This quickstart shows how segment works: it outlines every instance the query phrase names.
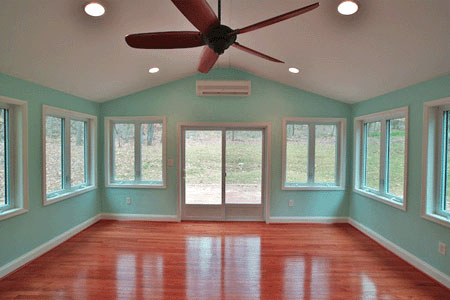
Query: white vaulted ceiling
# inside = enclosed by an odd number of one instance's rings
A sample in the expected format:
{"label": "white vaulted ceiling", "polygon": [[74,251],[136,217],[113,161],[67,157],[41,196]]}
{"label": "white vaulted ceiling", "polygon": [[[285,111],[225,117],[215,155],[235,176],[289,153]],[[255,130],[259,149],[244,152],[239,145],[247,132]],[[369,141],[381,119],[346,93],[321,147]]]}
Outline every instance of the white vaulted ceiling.
{"label": "white vaulted ceiling", "polygon": [[[238,41],[244,45],[285,61],[285,65],[272,63],[231,48],[218,61],[217,67],[230,67],[250,72],[256,75],[346,102],[356,102],[442,75],[450,73],[450,0],[360,0],[360,11],[352,16],[338,15],[336,8],[340,0],[322,0],[318,9],[290,20],[238,36]],[[103,17],[93,18],[86,15],[83,10],[84,1],[66,0],[0,0],[0,72],[14,76],[91,100],[105,101],[181,78],[195,73],[200,54],[202,48],[169,50],[137,50],[127,46],[123,38],[130,33],[195,29],[169,0],[101,0],[107,11]],[[233,28],[239,28],[315,2],[303,0],[222,0],[222,23]],[[286,71],[291,65],[301,69],[297,76]],[[156,74],[149,74],[148,69],[155,65],[162,70]],[[210,0],[210,4],[217,12],[217,0]]]}

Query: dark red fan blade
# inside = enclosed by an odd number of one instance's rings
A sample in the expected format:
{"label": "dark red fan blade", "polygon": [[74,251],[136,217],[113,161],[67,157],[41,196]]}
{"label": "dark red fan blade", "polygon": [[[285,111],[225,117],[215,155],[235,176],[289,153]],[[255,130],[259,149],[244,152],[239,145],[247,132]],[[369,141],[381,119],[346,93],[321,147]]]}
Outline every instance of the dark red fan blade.
{"label": "dark red fan blade", "polygon": [[270,61],[278,63],[284,63],[284,62],[269,56],[257,51],[244,46],[236,42],[232,45],[232,46],[247,53],[252,54]]}
{"label": "dark red fan blade", "polygon": [[216,15],[212,9],[209,5],[206,0],[171,0],[174,4],[187,19],[200,31],[205,35],[213,26],[219,25],[219,21]]}
{"label": "dark red fan blade", "polygon": [[205,44],[199,32],[189,31],[184,31],[180,32],[166,32],[144,33],[134,34],[128,35],[125,39],[128,45],[134,48],[149,49],[165,49],[184,48],[188,48],[202,46]]}
{"label": "dark red fan blade", "polygon": [[207,46],[206,45],[203,49],[200,61],[198,67],[198,71],[202,72],[203,73],[208,73],[215,63],[219,57],[219,55],[215,53],[212,49]]}
{"label": "dark red fan blade", "polygon": [[319,7],[319,3],[314,3],[314,4],[295,10],[263,21],[257,23],[240,29],[235,30],[228,34],[240,34],[256,30],[276,23],[292,18],[301,14],[303,14],[312,10],[318,7]]}

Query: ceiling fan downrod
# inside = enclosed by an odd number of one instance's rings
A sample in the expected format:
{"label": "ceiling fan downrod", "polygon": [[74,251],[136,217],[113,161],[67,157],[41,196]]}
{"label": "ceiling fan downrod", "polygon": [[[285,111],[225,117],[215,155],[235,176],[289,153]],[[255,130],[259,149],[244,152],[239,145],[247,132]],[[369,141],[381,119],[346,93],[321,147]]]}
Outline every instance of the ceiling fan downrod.
{"label": "ceiling fan downrod", "polygon": [[219,24],[221,24],[221,0],[218,0],[218,16]]}

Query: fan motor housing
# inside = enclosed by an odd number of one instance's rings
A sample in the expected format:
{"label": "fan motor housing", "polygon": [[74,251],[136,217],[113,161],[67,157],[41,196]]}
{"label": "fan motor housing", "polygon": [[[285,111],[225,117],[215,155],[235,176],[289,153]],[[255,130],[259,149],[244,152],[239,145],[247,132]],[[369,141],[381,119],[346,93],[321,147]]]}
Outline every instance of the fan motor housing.
{"label": "fan motor housing", "polygon": [[219,25],[209,30],[207,34],[202,36],[204,41],[215,53],[219,55],[223,54],[225,50],[229,48],[236,40],[237,36],[236,34],[230,34],[233,30],[227,26],[223,25]]}

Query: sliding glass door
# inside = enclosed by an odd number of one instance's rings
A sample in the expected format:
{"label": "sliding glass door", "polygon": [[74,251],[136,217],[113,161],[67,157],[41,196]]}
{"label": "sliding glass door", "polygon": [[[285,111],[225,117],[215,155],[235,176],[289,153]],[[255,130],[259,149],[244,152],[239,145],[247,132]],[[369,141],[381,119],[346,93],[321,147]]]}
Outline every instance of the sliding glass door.
{"label": "sliding glass door", "polygon": [[252,128],[238,128],[189,126],[182,128],[182,155],[181,159],[182,163],[182,219],[192,220],[264,220],[263,197],[264,167],[264,140],[264,129]]}

